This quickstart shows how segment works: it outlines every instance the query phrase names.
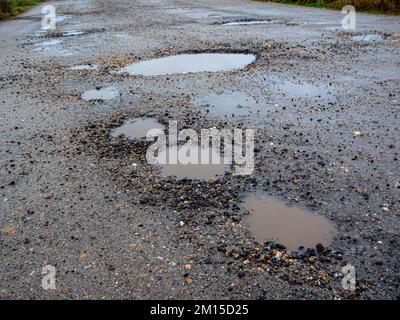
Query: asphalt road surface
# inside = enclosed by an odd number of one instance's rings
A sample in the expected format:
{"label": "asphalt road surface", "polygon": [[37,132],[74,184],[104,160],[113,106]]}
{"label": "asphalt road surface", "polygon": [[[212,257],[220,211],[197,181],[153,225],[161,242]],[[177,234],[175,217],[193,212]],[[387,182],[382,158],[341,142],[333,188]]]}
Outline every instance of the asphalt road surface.
{"label": "asphalt road surface", "polygon": [[[58,15],[55,30],[41,32],[41,5],[12,20],[0,22],[0,298],[5,299],[215,299],[358,299],[399,298],[400,198],[399,132],[400,102],[400,17],[358,14],[356,29],[348,32],[341,28],[342,12],[247,1],[67,0],[47,2],[55,7]],[[110,131],[128,117],[153,117],[162,124],[175,119],[181,128],[251,128],[256,130],[255,171],[251,176],[236,176],[229,173],[215,181],[178,180],[164,176],[145,160],[145,142],[110,136]],[[326,248],[290,252],[273,243],[258,243],[244,224],[242,202],[246,196],[259,193],[272,195],[296,206],[309,209],[332,220],[337,230],[336,239]],[[179,53],[252,53],[257,57],[253,63],[239,70],[210,73],[206,72],[152,76],[139,76],[115,72],[129,64]],[[243,116],[213,117],[195,103],[200,99],[225,92],[239,92],[251,97],[266,109],[266,113]],[[87,100],[80,98],[85,91],[111,86],[118,93],[112,100]],[[357,280],[354,291],[342,286],[342,266],[354,266]],[[42,268],[49,265],[55,268],[55,288],[42,288]],[[242,21],[264,21],[259,24],[228,24]],[[89,64],[89,70],[76,70],[71,67]]]}

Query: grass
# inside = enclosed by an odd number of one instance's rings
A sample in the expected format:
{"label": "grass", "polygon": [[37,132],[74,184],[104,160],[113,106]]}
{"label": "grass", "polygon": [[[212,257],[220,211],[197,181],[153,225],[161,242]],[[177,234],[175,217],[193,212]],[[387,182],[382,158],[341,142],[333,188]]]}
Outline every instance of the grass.
{"label": "grass", "polygon": [[27,10],[28,8],[41,2],[41,0],[0,0],[0,19],[3,19],[8,18],[23,12]]}
{"label": "grass", "polygon": [[400,14],[400,1],[396,0],[261,0],[259,1],[274,2],[288,4],[293,4],[302,5],[310,7],[322,7],[336,9],[342,9],[346,5],[353,5],[357,11],[362,11],[372,13],[396,14]]}

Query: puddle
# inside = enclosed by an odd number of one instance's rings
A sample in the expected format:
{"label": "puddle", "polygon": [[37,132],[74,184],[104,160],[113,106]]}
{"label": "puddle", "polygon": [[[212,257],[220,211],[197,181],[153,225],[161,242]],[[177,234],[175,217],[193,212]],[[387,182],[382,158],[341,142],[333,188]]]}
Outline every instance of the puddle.
{"label": "puddle", "polygon": [[35,44],[38,46],[42,46],[44,47],[58,45],[63,43],[63,41],[62,40],[52,39],[54,40],[45,41]]}
{"label": "puddle", "polygon": [[63,37],[69,37],[81,35],[85,33],[86,32],[72,30],[71,31],[67,31],[62,34]]}
{"label": "puddle", "polygon": [[105,87],[100,89],[96,89],[85,91],[82,95],[82,99],[86,101],[95,100],[111,100],[117,97],[119,94],[118,90],[115,87],[111,86],[109,87]]}
{"label": "puddle", "polygon": [[68,18],[69,18],[69,16],[60,14],[56,14],[56,15],[55,19],[56,23],[60,22]]}
{"label": "puddle", "polygon": [[111,133],[111,137],[117,137],[123,135],[129,139],[133,139],[146,137],[147,132],[152,129],[164,129],[164,126],[155,120],[151,118],[133,118],[135,119],[130,119],[124,122],[123,125],[115,129]]}
{"label": "puddle", "polygon": [[366,35],[361,35],[353,36],[352,39],[354,41],[358,41],[373,42],[380,41],[384,40],[384,37],[382,35],[376,34],[364,34]]}
{"label": "puddle", "polygon": [[33,49],[34,52],[39,52],[46,55],[55,56],[71,56],[72,54],[71,52],[65,49],[60,46],[63,42],[63,41],[57,39],[53,39],[55,40],[51,40],[42,42],[35,44],[36,48]]}
{"label": "puddle", "polygon": [[258,21],[241,21],[231,22],[223,23],[223,25],[228,26],[235,26],[250,25],[254,25],[271,24],[275,22],[273,21],[260,20]]}
{"label": "puddle", "polygon": [[306,210],[295,207],[289,206],[273,197],[253,196],[245,199],[244,207],[251,212],[244,220],[256,240],[262,242],[270,240],[283,244],[290,251],[296,250],[301,246],[308,248],[314,248],[319,242],[325,246],[330,245],[336,233],[335,227],[329,219]]}
{"label": "puddle", "polygon": [[96,65],[89,64],[87,65],[77,65],[70,68],[72,70],[92,70],[97,69],[98,66]]}
{"label": "puddle", "polygon": [[335,100],[328,90],[328,87],[324,86],[320,86],[305,82],[283,81],[276,84],[278,90],[283,91],[287,96],[299,98],[317,98],[326,101]]}
{"label": "puddle", "polygon": [[212,53],[208,54],[185,54],[172,56],[151,60],[141,62],[133,64],[122,69],[120,72],[126,72],[132,75],[137,75],[150,76],[197,72],[211,72],[226,71],[243,68],[254,61],[257,58],[252,54],[225,54]]}
{"label": "puddle", "polygon": [[209,115],[214,117],[229,116],[247,116],[253,114],[259,114],[267,111],[267,109],[259,104],[251,97],[242,93],[224,93],[222,94],[216,94],[210,95],[200,100],[199,100],[198,104],[202,107],[206,108]]}
{"label": "puddle", "polygon": [[[175,177],[179,180],[186,179],[192,179],[208,181],[214,181],[224,175],[229,169],[229,165],[223,164],[223,160],[217,152],[210,148],[209,156],[210,154],[210,164],[201,164],[199,152],[199,159],[198,164],[183,164],[179,163],[175,164],[165,164],[161,165],[161,175],[165,177]],[[221,158],[220,164],[211,164],[212,157]],[[167,157],[167,163],[168,161],[168,153],[165,151],[161,151],[158,156],[161,157]]]}

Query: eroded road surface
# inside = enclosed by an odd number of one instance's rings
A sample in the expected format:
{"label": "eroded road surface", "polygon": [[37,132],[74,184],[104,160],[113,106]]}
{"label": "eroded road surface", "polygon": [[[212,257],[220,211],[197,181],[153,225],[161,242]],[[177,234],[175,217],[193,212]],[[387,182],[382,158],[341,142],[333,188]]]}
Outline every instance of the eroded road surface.
{"label": "eroded road surface", "polygon": [[[0,298],[59,299],[127,298],[134,299],[178,298],[267,299],[399,298],[400,168],[399,162],[400,58],[400,17],[358,14],[356,31],[348,32],[341,29],[341,12],[235,0],[206,1],[92,0],[70,1],[51,1],[58,13],[56,30],[41,32],[41,5],[17,18],[0,23],[0,147],[1,157],[0,204]],[[250,176],[237,176],[228,171],[209,181],[175,178],[146,163],[146,141],[114,135],[115,129],[128,120],[142,117],[166,127],[174,119],[180,128],[255,128],[255,172]],[[245,199],[258,195],[271,196],[293,207],[312,212],[330,220],[335,228],[335,238],[330,244],[290,251],[277,242],[258,242],[247,226]],[[255,55],[256,59],[242,68],[222,71],[155,75],[129,74],[120,70],[135,63],[177,54],[220,53]],[[354,266],[357,280],[355,290],[344,290],[342,266]],[[55,289],[42,289],[42,268],[48,265],[55,267]],[[231,115],[223,97],[244,102]]]}

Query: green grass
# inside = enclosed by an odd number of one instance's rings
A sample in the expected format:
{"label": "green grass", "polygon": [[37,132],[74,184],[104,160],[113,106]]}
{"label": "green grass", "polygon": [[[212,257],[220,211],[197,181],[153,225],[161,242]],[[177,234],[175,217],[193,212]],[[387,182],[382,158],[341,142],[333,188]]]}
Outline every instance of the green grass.
{"label": "green grass", "polygon": [[41,0],[0,0],[0,19],[5,19],[23,12],[27,10],[28,8],[41,2]]}
{"label": "green grass", "polygon": [[290,4],[303,5],[309,7],[315,7],[336,9],[340,10],[346,5],[353,5],[357,11],[361,11],[371,13],[382,14],[400,14],[400,1],[396,0],[258,0],[260,1],[269,2],[273,2],[286,4]]}

